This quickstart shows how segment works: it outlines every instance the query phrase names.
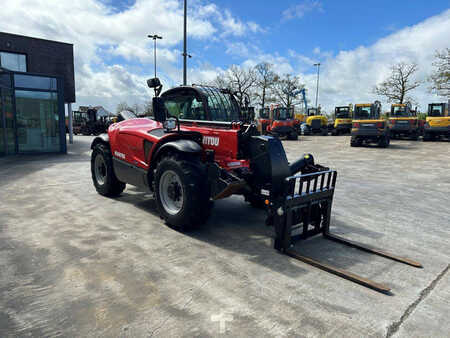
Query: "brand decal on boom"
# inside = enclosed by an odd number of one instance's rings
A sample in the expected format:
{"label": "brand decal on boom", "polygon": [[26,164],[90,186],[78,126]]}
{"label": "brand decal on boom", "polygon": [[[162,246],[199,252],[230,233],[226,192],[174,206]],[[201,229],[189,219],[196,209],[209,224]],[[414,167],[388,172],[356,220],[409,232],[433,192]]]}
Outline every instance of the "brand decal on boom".
{"label": "brand decal on boom", "polygon": [[205,145],[218,146],[219,144],[219,137],[207,136],[203,136],[202,143]]}

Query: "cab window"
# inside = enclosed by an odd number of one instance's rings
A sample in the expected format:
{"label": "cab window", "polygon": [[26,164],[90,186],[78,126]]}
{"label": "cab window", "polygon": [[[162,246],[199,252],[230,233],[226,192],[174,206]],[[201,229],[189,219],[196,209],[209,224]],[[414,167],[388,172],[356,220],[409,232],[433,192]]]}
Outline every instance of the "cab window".
{"label": "cab window", "polygon": [[206,120],[206,115],[203,107],[203,103],[199,100],[198,100],[193,96],[179,96],[175,97],[169,97],[164,100],[164,104],[167,111],[169,115],[178,117],[179,119],[198,120]]}

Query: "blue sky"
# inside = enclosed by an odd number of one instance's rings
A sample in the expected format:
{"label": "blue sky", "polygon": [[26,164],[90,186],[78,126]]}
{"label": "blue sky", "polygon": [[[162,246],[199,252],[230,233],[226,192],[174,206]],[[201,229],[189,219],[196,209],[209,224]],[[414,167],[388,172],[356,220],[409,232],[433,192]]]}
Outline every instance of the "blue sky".
{"label": "blue sky", "polygon": [[[416,62],[420,68],[415,77],[424,83],[412,95],[423,110],[430,101],[443,100],[428,92],[426,80],[432,70],[431,64],[435,51],[449,46],[450,28],[450,12],[448,0],[418,1],[357,1],[305,0],[266,1],[246,0],[232,1],[218,0],[189,0],[189,31],[188,52],[194,56],[189,61],[188,83],[210,81],[233,64],[249,67],[263,61],[271,62],[278,73],[289,73],[300,77],[312,99],[315,87],[315,70],[312,63],[321,62],[321,81],[319,101],[326,110],[332,110],[335,105],[374,101],[373,87],[388,76],[391,65],[398,62]],[[147,34],[156,33],[163,35],[164,39],[158,42],[158,73],[166,88],[180,84],[182,79],[182,29],[183,9],[181,0],[60,0],[53,2],[46,0],[16,0],[4,2],[0,14],[0,31],[64,41],[74,44],[77,99],[76,105],[103,105],[112,111],[122,101],[142,104],[150,99],[152,92],[146,87],[145,80],[153,74],[153,44],[146,38]]]}

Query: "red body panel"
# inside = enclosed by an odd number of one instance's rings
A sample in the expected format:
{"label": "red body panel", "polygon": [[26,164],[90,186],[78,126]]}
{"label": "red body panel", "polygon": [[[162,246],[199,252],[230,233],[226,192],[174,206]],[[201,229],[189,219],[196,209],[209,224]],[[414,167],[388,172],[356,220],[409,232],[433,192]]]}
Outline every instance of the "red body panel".
{"label": "red body panel", "polygon": [[[173,138],[174,133],[165,133],[163,130],[163,124],[147,118],[141,118],[124,121],[111,125],[108,130],[112,154],[116,158],[129,163],[140,168],[148,170],[150,166],[150,159],[151,159],[157,144],[166,142]],[[210,149],[215,151],[215,160],[223,169],[230,170],[242,167],[249,167],[249,160],[238,160],[238,137],[239,127],[236,123],[230,129],[226,129],[222,126],[215,127],[213,124],[206,126],[194,123],[182,123],[180,129],[183,131],[194,131],[203,134],[203,149]],[[144,144],[144,140],[154,143],[149,155],[145,159]],[[159,128],[162,132],[156,136],[148,133]]]}
{"label": "red body panel", "polygon": [[287,120],[273,120],[271,124],[268,126],[267,130],[270,131],[275,128],[279,127],[284,126],[294,127],[295,125],[295,120],[291,120],[289,119]]}

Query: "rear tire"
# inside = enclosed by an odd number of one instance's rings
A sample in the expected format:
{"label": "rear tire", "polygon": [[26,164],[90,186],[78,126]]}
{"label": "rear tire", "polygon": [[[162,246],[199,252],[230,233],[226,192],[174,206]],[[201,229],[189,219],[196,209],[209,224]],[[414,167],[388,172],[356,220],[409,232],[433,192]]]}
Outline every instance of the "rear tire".
{"label": "rear tire", "polygon": [[352,136],[350,143],[351,147],[357,147],[361,146],[362,142],[360,139],[354,138]]}
{"label": "rear tire", "polygon": [[326,128],[324,129],[322,129],[321,134],[323,136],[328,136],[328,129]]}
{"label": "rear tire", "polygon": [[423,141],[430,141],[434,140],[434,135],[433,135],[430,133],[424,132],[423,137]]}
{"label": "rear tire", "polygon": [[390,137],[388,136],[382,136],[379,141],[378,144],[379,147],[383,148],[387,148],[389,146],[390,142]]}
{"label": "rear tire", "polygon": [[118,180],[114,172],[113,163],[111,152],[108,145],[103,144],[97,144],[94,148],[91,157],[91,172],[94,185],[98,193],[104,196],[113,197],[119,196],[125,188],[126,184]]}
{"label": "rear tire", "polygon": [[293,131],[288,135],[288,139],[291,140],[298,140],[298,136],[297,132]]}
{"label": "rear tire", "polygon": [[205,223],[209,216],[211,208],[209,186],[208,188],[206,167],[196,157],[183,154],[176,154],[170,156],[164,157],[158,164],[155,175],[155,192],[156,202],[160,215],[168,224],[179,228],[184,231],[193,229]]}
{"label": "rear tire", "polygon": [[419,138],[419,134],[416,130],[415,132],[412,132],[410,136],[410,139],[414,141],[417,141]]}

